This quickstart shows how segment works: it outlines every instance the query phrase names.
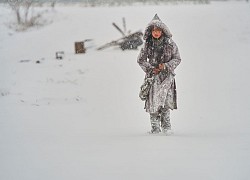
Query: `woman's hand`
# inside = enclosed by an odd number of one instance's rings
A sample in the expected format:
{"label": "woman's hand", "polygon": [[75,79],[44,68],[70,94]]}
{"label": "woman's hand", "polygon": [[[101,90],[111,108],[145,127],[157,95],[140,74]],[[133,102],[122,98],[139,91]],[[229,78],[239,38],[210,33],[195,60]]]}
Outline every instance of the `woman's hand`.
{"label": "woman's hand", "polygon": [[155,75],[159,74],[161,70],[157,68],[154,68],[153,71],[154,76]]}
{"label": "woman's hand", "polygon": [[159,64],[158,68],[154,68],[153,70],[153,74],[157,75],[158,74],[165,69],[165,64],[163,63],[161,64]]}

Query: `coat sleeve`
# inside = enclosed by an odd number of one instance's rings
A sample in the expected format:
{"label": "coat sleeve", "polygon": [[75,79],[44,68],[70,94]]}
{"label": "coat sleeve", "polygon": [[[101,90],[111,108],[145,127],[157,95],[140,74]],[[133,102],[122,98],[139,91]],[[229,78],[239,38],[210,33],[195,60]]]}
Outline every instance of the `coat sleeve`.
{"label": "coat sleeve", "polygon": [[144,46],[141,50],[139,55],[137,59],[137,61],[140,66],[145,73],[148,74],[152,71],[154,67],[147,61],[147,56],[148,58],[146,46],[145,44]]}
{"label": "coat sleeve", "polygon": [[174,71],[176,67],[180,64],[181,60],[181,59],[177,45],[172,41],[171,46],[172,44],[171,56],[171,60],[169,62],[165,63],[165,64],[169,71],[170,70],[174,75]]}

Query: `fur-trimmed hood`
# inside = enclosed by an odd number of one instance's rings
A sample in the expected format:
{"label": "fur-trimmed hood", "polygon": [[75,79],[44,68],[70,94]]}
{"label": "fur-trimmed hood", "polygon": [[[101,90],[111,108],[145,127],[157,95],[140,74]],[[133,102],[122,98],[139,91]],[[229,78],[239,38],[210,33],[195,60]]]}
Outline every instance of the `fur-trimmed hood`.
{"label": "fur-trimmed hood", "polygon": [[172,35],[168,28],[160,19],[156,13],[154,17],[152,20],[147,26],[145,30],[145,32],[143,38],[145,40],[149,39],[148,38],[151,34],[152,28],[156,26],[157,27],[161,29],[162,29],[163,33],[169,38],[173,37],[172,36]]}

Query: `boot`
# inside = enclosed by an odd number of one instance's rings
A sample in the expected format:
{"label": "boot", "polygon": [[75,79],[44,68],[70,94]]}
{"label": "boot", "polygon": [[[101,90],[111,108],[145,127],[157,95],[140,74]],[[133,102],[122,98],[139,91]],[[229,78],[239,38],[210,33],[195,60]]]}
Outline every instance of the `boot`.
{"label": "boot", "polygon": [[170,110],[165,108],[161,110],[161,114],[160,118],[161,124],[161,128],[164,133],[166,133],[171,130],[170,115]]}
{"label": "boot", "polygon": [[151,133],[156,134],[161,132],[160,125],[160,118],[159,114],[155,113],[156,114],[150,114],[151,128],[152,126]]}

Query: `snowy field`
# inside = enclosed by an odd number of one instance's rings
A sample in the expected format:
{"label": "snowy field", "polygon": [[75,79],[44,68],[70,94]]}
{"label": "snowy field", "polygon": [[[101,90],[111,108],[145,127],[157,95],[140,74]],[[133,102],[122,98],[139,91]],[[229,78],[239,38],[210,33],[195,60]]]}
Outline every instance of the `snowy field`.
{"label": "snowy field", "polygon": [[[54,22],[39,29],[32,29],[25,32],[16,32],[7,28],[7,24],[14,19],[10,9],[5,6],[0,5],[0,180],[7,180],[117,180],[121,179],[166,180],[248,180],[250,175],[249,169],[250,165],[250,85],[249,81],[250,63],[250,3],[229,1],[197,5],[187,4],[158,6],[106,7],[86,8],[79,6],[56,7],[54,12],[50,11],[45,17]],[[139,88],[143,80],[144,74],[136,61],[139,50],[123,51],[117,48],[111,48],[101,51],[94,50],[99,46],[121,37],[120,33],[112,26],[112,21],[121,26],[121,18],[126,16],[127,28],[133,31],[142,30],[153,17],[156,12],[168,26],[180,50],[182,61],[176,71],[178,99],[178,110],[171,112],[171,119],[174,135],[168,136],[146,134],[150,130],[149,115],[143,110],[144,105],[138,96]],[[74,55],[74,42],[89,38],[94,39],[87,50],[86,54]],[[55,60],[55,51],[65,51],[64,60]],[[38,59],[41,63],[37,64]]]}

